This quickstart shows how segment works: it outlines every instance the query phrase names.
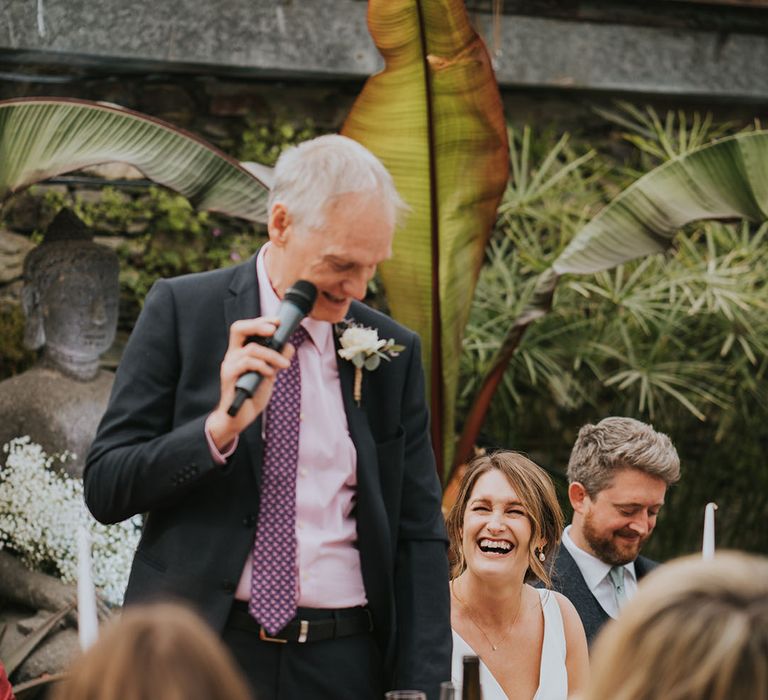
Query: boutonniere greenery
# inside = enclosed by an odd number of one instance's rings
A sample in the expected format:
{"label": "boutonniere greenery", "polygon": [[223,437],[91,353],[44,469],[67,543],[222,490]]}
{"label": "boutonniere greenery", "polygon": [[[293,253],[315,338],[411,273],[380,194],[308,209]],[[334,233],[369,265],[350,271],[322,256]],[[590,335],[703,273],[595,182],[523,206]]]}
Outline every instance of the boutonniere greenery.
{"label": "boutonniere greenery", "polygon": [[380,365],[382,359],[388,361],[398,356],[406,347],[396,344],[394,339],[380,339],[376,329],[362,326],[346,320],[337,326],[341,348],[337,351],[342,358],[351,361],[355,368],[355,372],[353,394],[355,402],[360,406],[362,385],[362,369],[373,371]]}

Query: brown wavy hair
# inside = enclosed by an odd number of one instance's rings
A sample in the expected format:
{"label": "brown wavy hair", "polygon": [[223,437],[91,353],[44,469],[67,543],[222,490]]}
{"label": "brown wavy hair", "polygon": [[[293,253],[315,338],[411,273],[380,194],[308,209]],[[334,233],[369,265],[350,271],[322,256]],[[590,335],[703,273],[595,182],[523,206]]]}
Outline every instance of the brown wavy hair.
{"label": "brown wavy hair", "polygon": [[[526,580],[539,579],[546,587],[551,587],[551,573],[564,525],[564,519],[551,478],[544,470],[524,455],[513,451],[499,451],[477,456],[468,466],[462,478],[456,500],[445,520],[450,540],[449,554],[452,568],[452,579],[457,577],[467,568],[462,547],[462,534],[465,511],[476,482],[482,475],[494,469],[501,471],[506,477],[520,500],[531,524],[532,534],[529,546]],[[547,559],[543,563],[538,559],[537,543],[545,541],[544,552]]]}

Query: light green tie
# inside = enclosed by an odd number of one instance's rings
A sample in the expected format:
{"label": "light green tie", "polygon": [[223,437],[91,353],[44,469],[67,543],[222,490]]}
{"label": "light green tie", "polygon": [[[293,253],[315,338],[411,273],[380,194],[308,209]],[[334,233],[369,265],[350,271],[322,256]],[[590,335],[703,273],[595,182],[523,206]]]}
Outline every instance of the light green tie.
{"label": "light green tie", "polygon": [[623,566],[613,566],[609,572],[609,577],[613,586],[616,598],[618,608],[621,609],[628,599],[624,585],[624,580],[625,570]]}

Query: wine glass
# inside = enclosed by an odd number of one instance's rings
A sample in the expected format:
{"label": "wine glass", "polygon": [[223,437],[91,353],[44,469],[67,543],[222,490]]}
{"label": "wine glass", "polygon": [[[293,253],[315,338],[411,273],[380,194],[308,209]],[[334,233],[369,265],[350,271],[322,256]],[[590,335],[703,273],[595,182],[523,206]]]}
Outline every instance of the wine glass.
{"label": "wine glass", "polygon": [[439,700],[456,700],[456,689],[452,681],[443,681],[440,686],[440,691]]}

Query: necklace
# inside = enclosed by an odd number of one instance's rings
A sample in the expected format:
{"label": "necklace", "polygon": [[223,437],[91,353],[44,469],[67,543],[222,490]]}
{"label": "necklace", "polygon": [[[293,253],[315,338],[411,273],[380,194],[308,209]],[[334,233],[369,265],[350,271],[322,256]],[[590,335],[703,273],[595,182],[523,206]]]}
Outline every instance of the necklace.
{"label": "necklace", "polygon": [[471,608],[458,594],[455,589],[454,580],[450,581],[450,587],[453,594],[463,607],[473,625],[478,629],[486,640],[493,651],[497,651],[513,628],[517,621],[522,608],[522,590],[521,588],[520,598],[515,615],[509,627],[504,633],[501,639],[495,645],[485,631],[476,620]]}

